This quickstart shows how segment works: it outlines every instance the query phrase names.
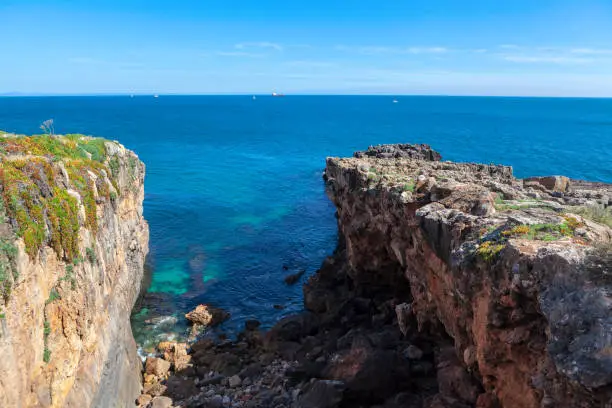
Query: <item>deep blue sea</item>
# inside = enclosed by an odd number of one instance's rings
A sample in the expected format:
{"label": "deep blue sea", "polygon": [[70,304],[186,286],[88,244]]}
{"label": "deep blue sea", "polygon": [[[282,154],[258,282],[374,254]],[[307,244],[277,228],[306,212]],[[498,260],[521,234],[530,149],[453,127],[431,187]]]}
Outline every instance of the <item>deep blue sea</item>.
{"label": "deep blue sea", "polygon": [[[151,249],[145,295],[133,314],[133,329],[140,344],[145,346],[170,334],[183,335],[186,329],[182,315],[199,303],[208,303],[230,310],[233,318],[223,328],[230,331],[240,328],[246,318],[257,318],[268,326],[282,316],[301,308],[301,285],[285,286],[283,276],[305,269],[310,275],[335,248],[336,232],[334,209],[324,194],[322,175],[326,156],[347,156],[372,144],[402,142],[429,143],[448,160],[511,164],[517,176],[563,174],[575,178],[612,182],[612,99],[489,98],[471,97],[397,97],[398,103],[385,96],[287,96],[282,98],[242,96],[161,96],[157,99],[150,96],[92,97],[42,97],[0,98],[0,129],[27,134],[38,133],[40,122],[53,117],[57,133],[83,133],[115,139],[137,152],[147,166],[145,213],[151,229]],[[283,305],[282,311],[272,306]]]}

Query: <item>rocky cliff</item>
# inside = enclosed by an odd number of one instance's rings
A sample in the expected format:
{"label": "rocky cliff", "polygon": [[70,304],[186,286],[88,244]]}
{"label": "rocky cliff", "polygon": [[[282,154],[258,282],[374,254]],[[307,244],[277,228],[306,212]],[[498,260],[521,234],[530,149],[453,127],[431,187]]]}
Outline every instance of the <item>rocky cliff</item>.
{"label": "rocky cliff", "polygon": [[140,289],[144,259],[148,251],[148,227],[143,217],[144,167],[136,155],[117,143],[78,135],[29,137],[1,134],[0,139],[0,186],[1,190],[0,267],[0,407],[113,407],[132,406],[141,389],[140,376],[141,365],[131,332],[129,315]]}
{"label": "rocky cliff", "polygon": [[514,178],[511,167],[443,162],[428,146],[400,146],[377,146],[356,154],[354,158],[329,158],[325,174],[328,194],[337,206],[340,233],[343,237],[349,276],[355,286],[408,284],[409,288],[397,310],[400,328],[414,318],[419,330],[438,334],[439,339],[449,337],[457,357],[475,384],[473,389],[465,385],[437,396],[434,406],[523,407],[612,407],[612,212],[612,185],[571,181],[564,177],[550,177],[521,180]]}

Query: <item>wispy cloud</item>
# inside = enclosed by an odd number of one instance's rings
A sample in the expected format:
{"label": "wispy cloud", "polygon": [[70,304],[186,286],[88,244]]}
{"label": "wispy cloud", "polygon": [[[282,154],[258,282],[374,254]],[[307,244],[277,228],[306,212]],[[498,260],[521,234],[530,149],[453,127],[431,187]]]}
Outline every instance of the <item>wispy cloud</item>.
{"label": "wispy cloud", "polygon": [[447,48],[438,46],[426,47],[415,47],[417,46],[409,47],[385,46],[351,46],[339,45],[334,48],[339,51],[348,52],[354,52],[367,55],[378,54],[443,54],[451,51]]}
{"label": "wispy cloud", "polygon": [[578,65],[589,64],[594,62],[594,60],[589,58],[572,57],[566,56],[555,56],[537,55],[533,56],[527,55],[505,55],[501,57],[503,60],[516,63],[524,63],[539,64],[543,63],[548,64],[571,65]]}
{"label": "wispy cloud", "polygon": [[217,51],[213,53],[215,54],[214,55],[225,57],[234,57],[255,58],[260,58],[265,57],[265,54],[239,51]]}
{"label": "wispy cloud", "polygon": [[595,56],[602,55],[612,55],[612,49],[605,49],[583,48],[576,48],[571,50],[571,53],[575,54],[586,55],[591,55]]}
{"label": "wispy cloud", "polygon": [[237,49],[245,49],[256,48],[271,49],[277,51],[283,51],[283,46],[277,43],[269,42],[246,42],[242,43],[239,43],[234,46]]}
{"label": "wispy cloud", "polygon": [[326,68],[337,67],[338,65],[337,63],[328,61],[322,61],[300,60],[296,60],[294,61],[288,61],[283,63],[283,65],[290,67],[313,68]]}

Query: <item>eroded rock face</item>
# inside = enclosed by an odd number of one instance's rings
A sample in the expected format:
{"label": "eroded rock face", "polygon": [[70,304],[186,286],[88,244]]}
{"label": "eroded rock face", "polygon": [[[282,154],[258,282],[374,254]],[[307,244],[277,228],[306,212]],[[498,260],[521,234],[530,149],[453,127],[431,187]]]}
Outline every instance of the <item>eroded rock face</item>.
{"label": "eroded rock face", "polygon": [[366,157],[387,158],[403,158],[418,159],[432,161],[440,161],[442,156],[428,145],[424,144],[417,145],[411,144],[387,144],[385,145],[370,146],[366,151],[355,152],[354,156],[358,158]]}
{"label": "eroded rock face", "polygon": [[[612,400],[612,320],[612,283],[607,276],[612,231],[600,215],[589,219],[593,206],[605,212],[610,202],[612,187],[601,183],[573,182],[561,177],[540,178],[527,181],[515,179],[510,167],[433,161],[430,154],[395,154],[399,150],[420,152],[420,148],[385,147],[356,154],[355,158],[327,160],[325,176],[328,195],[337,206],[339,229],[345,243],[349,275],[355,285],[364,287],[384,283],[393,286],[402,281],[409,284],[411,296],[396,308],[400,327],[405,334],[409,328],[406,323],[412,314],[422,331],[442,332],[453,340],[456,360],[446,368],[438,367],[439,396],[428,401],[429,406],[454,406],[549,407],[608,406]],[[322,296],[313,296],[311,302],[318,311],[329,307]]]}
{"label": "eroded rock face", "polygon": [[[20,228],[24,223],[9,216],[1,231],[2,240],[15,239],[16,255],[14,259],[15,277],[9,294],[5,294],[0,325],[0,407],[132,407],[141,390],[141,364],[131,330],[129,318],[132,307],[140,290],[144,260],[148,250],[148,227],[143,217],[144,179],[145,168],[136,155],[117,143],[91,139],[54,137],[48,141],[68,150],[71,157],[55,157],[51,154],[35,155],[39,146],[24,139],[20,142],[4,137],[1,142],[7,155],[2,156],[2,168],[5,172],[1,180],[4,194],[11,183],[15,190],[27,191],[19,205],[33,211],[27,199],[40,203],[44,199],[48,199],[45,213],[47,226],[39,250],[27,234],[18,239],[12,233],[13,227]],[[62,229],[72,208],[64,206],[71,201],[71,196],[75,201],[74,235]],[[28,184],[6,173],[26,162],[23,173],[36,183]],[[59,224],[54,224],[53,205],[61,205]],[[25,153],[18,150],[22,142],[30,144]],[[93,161],[82,161],[92,157],[92,153],[105,155]],[[74,147],[81,144],[90,150],[84,153]],[[44,176],[32,172],[38,168],[44,169]],[[62,198],[52,202],[52,197]]]}

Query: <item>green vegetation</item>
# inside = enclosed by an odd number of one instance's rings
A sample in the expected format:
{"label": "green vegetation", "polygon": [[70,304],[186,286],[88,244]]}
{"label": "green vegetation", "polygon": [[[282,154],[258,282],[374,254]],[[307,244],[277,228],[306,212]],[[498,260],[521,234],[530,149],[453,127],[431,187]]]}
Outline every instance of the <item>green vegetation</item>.
{"label": "green vegetation", "polygon": [[118,158],[114,155],[109,161],[109,167],[111,171],[111,175],[115,180],[119,175],[120,164]]}
{"label": "green vegetation", "polygon": [[61,299],[61,297],[55,288],[53,288],[50,293],[48,298],[46,302],[46,304],[49,304],[53,302],[58,299]]}
{"label": "green vegetation", "polygon": [[44,346],[43,356],[43,360],[45,363],[49,363],[51,356],[51,352],[48,347],[48,338],[51,333],[51,329],[49,321],[48,321],[45,316],[45,320],[43,324]]}
{"label": "green vegetation", "polygon": [[[117,196],[107,181],[106,176],[111,176],[111,182],[118,192],[116,179],[118,175],[120,163],[116,156],[108,158],[106,147],[106,140],[87,137],[73,134],[60,137],[49,134],[39,136],[7,136],[0,138],[0,151],[4,153],[2,169],[0,169],[0,182],[3,186],[1,197],[10,218],[16,221],[16,234],[24,240],[27,254],[32,258],[36,257],[40,249],[47,244],[53,248],[60,258],[69,261],[78,256],[79,222],[79,197],[72,195],[58,182],[62,179],[62,173],[55,163],[61,161],[68,175],[70,183],[69,188],[77,191],[85,210],[85,227],[95,234],[98,230],[97,209],[97,198],[116,200]],[[134,179],[137,165],[137,159],[131,156],[129,166]]]}
{"label": "green vegetation", "polygon": [[[66,281],[70,282],[72,291],[73,290],[75,290],[77,282],[76,279],[74,272],[74,266],[70,264],[66,266],[66,272],[64,276],[60,278],[60,281]],[[75,260],[77,259],[76,257]]]}
{"label": "green vegetation", "polygon": [[[570,216],[565,216],[563,222],[556,224],[552,223],[548,223],[528,225],[517,225],[509,229],[502,229],[505,227],[488,226],[490,227],[480,229],[481,243],[475,252],[479,257],[488,262],[492,262],[507,244],[508,239],[513,238],[519,238],[549,242],[568,237],[574,237],[576,229],[584,226],[581,222],[575,218]],[[493,234],[498,229],[502,230],[499,233]]]}
{"label": "green vegetation", "polygon": [[402,189],[403,191],[414,192],[415,188],[415,182],[413,181],[409,181],[402,186]]}
{"label": "green vegetation", "polygon": [[501,235],[508,237],[520,237],[532,240],[554,241],[566,237],[570,237],[574,236],[575,230],[583,225],[579,221],[572,217],[566,217],[565,221],[560,224],[554,224],[550,223],[530,225],[522,225],[516,226],[509,230],[503,231]]}
{"label": "green vegetation", "polygon": [[91,248],[87,247],[89,248],[86,248],[86,256],[88,260],[92,265],[96,263],[97,261],[97,257],[95,251]]}
{"label": "green vegetation", "polygon": [[505,246],[504,244],[496,243],[491,241],[487,241],[482,243],[477,250],[477,254],[484,260],[487,262],[492,262]]}
{"label": "green vegetation", "polygon": [[368,173],[367,177],[368,181],[378,182],[381,178],[382,177],[375,173],[377,172],[373,171],[368,172]]}
{"label": "green vegetation", "polygon": [[4,239],[0,239],[0,294],[5,301],[9,299],[14,282],[18,279],[19,273],[15,263],[18,250],[9,240]]}
{"label": "green vegetation", "polygon": [[602,208],[604,207],[584,206],[579,207],[572,207],[568,209],[568,212],[576,214],[581,216],[584,218],[600,224],[606,225],[612,228],[612,207]]}
{"label": "green vegetation", "polygon": [[43,355],[43,360],[45,363],[49,363],[50,361],[51,355],[51,351],[46,347],[45,347]]}

